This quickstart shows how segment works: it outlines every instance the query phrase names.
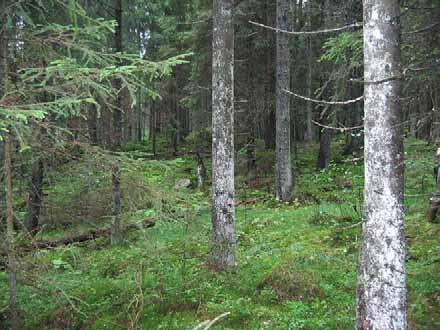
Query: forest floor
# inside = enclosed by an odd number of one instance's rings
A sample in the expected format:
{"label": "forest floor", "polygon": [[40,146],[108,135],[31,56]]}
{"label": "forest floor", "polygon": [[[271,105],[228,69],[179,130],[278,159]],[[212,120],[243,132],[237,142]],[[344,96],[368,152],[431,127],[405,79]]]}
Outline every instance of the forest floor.
{"label": "forest floor", "polygon": [[[165,161],[144,160],[141,150],[121,154],[123,207],[123,223],[133,223],[152,218],[157,221],[155,227],[127,232],[124,244],[113,248],[106,237],[81,244],[23,254],[20,260],[18,303],[25,329],[194,329],[205,320],[211,320],[224,313],[229,313],[212,327],[218,329],[354,329],[357,251],[360,237],[363,174],[363,161],[352,157],[336,157],[326,171],[315,171],[316,145],[301,145],[299,149],[300,158],[295,161],[296,176],[295,199],[291,204],[278,204],[268,188],[271,184],[270,178],[254,180],[251,188],[246,188],[244,176],[237,179],[237,198],[238,268],[226,273],[215,273],[205,266],[210,231],[209,188],[202,190],[187,188],[176,191],[172,188],[179,178],[189,178],[195,182],[195,160],[188,157]],[[409,295],[409,316],[411,329],[440,329],[440,224],[429,223],[426,218],[429,195],[435,189],[432,171],[435,146],[428,146],[422,141],[406,140],[406,219],[408,250],[407,264]],[[111,192],[109,168],[113,156],[97,156],[83,156],[81,161],[70,162],[49,173],[47,180],[43,229],[36,239],[50,240],[109,225],[111,212]],[[7,284],[5,272],[0,272],[0,329],[7,309]],[[269,177],[272,154],[266,152],[259,156],[257,163]],[[24,196],[16,201],[17,209],[24,204]],[[334,145],[336,156],[342,144]]]}

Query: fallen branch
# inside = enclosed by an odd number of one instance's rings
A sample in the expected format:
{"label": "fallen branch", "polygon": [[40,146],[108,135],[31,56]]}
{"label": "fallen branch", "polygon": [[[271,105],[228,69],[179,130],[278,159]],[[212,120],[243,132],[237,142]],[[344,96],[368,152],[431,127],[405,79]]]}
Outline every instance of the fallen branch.
{"label": "fallen branch", "polygon": [[201,329],[206,330],[210,329],[213,325],[222,319],[231,314],[229,311],[218,316],[212,320],[207,320],[203,322],[194,328],[193,330],[196,330]]}
{"label": "fallen branch", "polygon": [[[59,247],[64,246],[95,240],[102,237],[109,237],[110,235],[111,228],[103,228],[72,236],[52,241],[48,240],[42,241],[33,241],[31,245],[26,246],[18,247],[18,252],[31,252],[35,250],[47,249],[51,249]],[[125,232],[136,229],[150,228],[155,226],[155,221],[151,219],[146,219],[139,223],[132,223],[127,225],[122,228],[122,231]],[[0,256],[2,257],[7,256],[5,252],[1,250]]]}
{"label": "fallen branch", "polygon": [[[77,235],[53,241],[38,241],[34,242],[33,247],[39,249],[46,249],[69,245],[77,243],[80,243],[92,240],[96,240],[98,238],[110,235],[111,228],[105,228],[91,231],[87,233]],[[147,219],[142,221],[141,223],[134,223],[124,226],[122,229],[123,233],[134,229],[149,228],[154,226],[155,222],[151,220]]]}

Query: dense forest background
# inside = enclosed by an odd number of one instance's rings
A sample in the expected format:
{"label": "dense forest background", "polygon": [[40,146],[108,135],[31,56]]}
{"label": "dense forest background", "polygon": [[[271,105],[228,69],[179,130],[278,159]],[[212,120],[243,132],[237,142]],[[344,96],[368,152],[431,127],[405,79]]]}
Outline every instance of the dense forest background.
{"label": "dense forest background", "polygon": [[[362,0],[277,0],[246,0],[224,1],[234,7],[230,23],[214,17],[213,0],[1,0],[0,7],[0,159],[1,166],[0,215],[2,242],[0,256],[0,329],[207,329],[211,327],[230,329],[353,329],[356,317],[356,276],[364,200],[364,48],[362,24],[365,11]],[[401,119],[397,122],[405,145],[405,192],[408,294],[408,322],[411,329],[437,329],[440,325],[439,230],[436,212],[440,204],[437,152],[440,135],[440,0],[402,0],[399,18],[400,75],[389,78],[400,82]],[[222,259],[213,250],[210,218],[216,218],[216,170],[223,166],[236,190],[228,209],[236,226],[236,266],[225,272],[208,261]],[[215,38],[222,37],[214,25],[223,27],[232,49],[231,71],[233,120],[216,116],[221,97],[212,81],[223,74],[218,70]],[[232,169],[212,155],[212,136],[216,141],[228,133],[217,129],[230,126]]]}

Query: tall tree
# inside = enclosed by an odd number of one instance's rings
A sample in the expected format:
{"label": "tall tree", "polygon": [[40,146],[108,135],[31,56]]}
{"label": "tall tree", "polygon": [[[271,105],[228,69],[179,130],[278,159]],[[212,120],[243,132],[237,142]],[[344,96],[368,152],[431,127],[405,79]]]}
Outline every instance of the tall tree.
{"label": "tall tree", "polygon": [[234,37],[233,14],[233,0],[214,0],[213,5],[212,79],[212,105],[213,109],[212,120],[213,141],[212,146],[212,169],[213,173],[212,214],[213,231],[211,240],[210,263],[213,268],[223,270],[235,266],[236,234],[235,230],[234,187],[234,114]]}
{"label": "tall tree", "polygon": [[365,178],[363,239],[360,253],[357,296],[357,329],[407,329],[406,304],[405,244],[404,227],[403,184],[404,154],[401,128],[400,85],[400,9],[398,0],[364,0],[364,58],[365,102]]}
{"label": "tall tree", "polygon": [[28,211],[27,217],[25,225],[28,232],[35,235],[38,229],[40,214],[42,206],[43,198],[43,189],[44,169],[44,165],[43,160],[40,158],[33,161],[30,179],[29,180],[29,192],[28,203],[27,207]]}
{"label": "tall tree", "polygon": [[[306,39],[307,72],[306,87],[306,97],[312,98],[313,94],[312,90],[313,70],[313,46],[312,37],[308,36]],[[314,140],[314,135],[312,119],[313,121],[313,103],[307,101],[306,108],[306,126],[305,130],[304,139],[306,142],[310,142]],[[307,28],[312,31],[312,1],[307,1]]]}
{"label": "tall tree", "polygon": [[[277,63],[276,78],[276,193],[277,199],[285,202],[291,200],[293,181],[292,177],[291,160],[290,120],[290,112],[289,95],[283,91],[290,89],[290,55],[288,34],[278,32],[276,43],[277,55],[276,59]],[[277,0],[277,28],[283,30],[289,30],[289,0]]]}
{"label": "tall tree", "polygon": [[[122,83],[120,78],[115,79],[115,86],[117,94],[116,102],[116,106],[113,110],[113,138],[112,145],[113,149],[118,149],[121,147],[122,139],[122,122],[123,100]],[[123,42],[122,17],[123,15],[122,0],[116,0],[115,5],[115,17],[117,25],[115,29],[115,51],[119,53],[123,52]]]}
{"label": "tall tree", "polygon": [[16,275],[17,268],[16,265],[14,241],[14,235],[13,220],[14,216],[13,211],[12,175],[12,160],[11,162],[12,146],[11,135],[8,133],[5,138],[4,155],[5,186],[6,194],[6,237],[8,261],[8,269],[7,267],[8,275],[9,297],[9,303],[10,325],[12,330],[17,330],[19,327],[17,309],[16,290],[17,286]]}

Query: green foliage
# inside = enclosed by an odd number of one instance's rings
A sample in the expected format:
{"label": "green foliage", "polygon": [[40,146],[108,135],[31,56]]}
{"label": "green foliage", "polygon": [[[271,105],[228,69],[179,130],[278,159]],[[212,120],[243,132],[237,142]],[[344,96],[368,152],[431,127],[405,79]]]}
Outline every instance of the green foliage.
{"label": "green foliage", "polygon": [[[106,237],[85,245],[37,252],[33,257],[26,257],[20,262],[27,267],[20,280],[18,299],[25,321],[25,329],[62,329],[68,325],[74,328],[97,329],[133,326],[145,329],[191,329],[203,321],[227,312],[232,313],[219,323],[220,327],[235,329],[352,329],[354,325],[357,252],[359,240],[359,226],[349,227],[361,220],[356,206],[361,204],[355,186],[361,182],[362,164],[349,162],[333,163],[328,170],[314,174],[313,147],[301,148],[299,163],[304,172],[297,189],[298,201],[289,205],[266,202],[272,197],[261,191],[239,191],[238,195],[252,199],[257,195],[266,199],[237,207],[239,268],[227,273],[217,274],[205,267],[210,228],[209,195],[195,190],[173,191],[172,187],[177,179],[194,174],[195,168],[194,159],[187,158],[165,161],[133,160],[132,152],[120,154],[123,177],[123,222],[134,222],[153,216],[161,217],[154,228],[130,232],[123,246],[110,248]],[[438,225],[429,223],[423,218],[427,207],[427,196],[420,193],[423,188],[426,193],[434,189],[433,179],[426,178],[425,186],[421,186],[422,174],[429,170],[433,146],[410,139],[407,143],[407,195],[418,195],[407,200],[408,273],[410,323],[413,328],[432,329],[439,327],[438,254]],[[111,192],[98,188],[109,183],[109,169],[94,164],[113,163],[115,155],[106,155],[94,160],[84,150],[83,161],[62,167],[50,179],[52,186],[46,190],[48,203],[65,209],[72,205],[72,198],[86,202],[96,193],[110,198]],[[89,229],[84,225],[72,223],[70,228],[44,229],[44,237],[50,239]],[[5,311],[7,298],[6,276],[0,271],[0,311]],[[90,218],[88,226],[103,226],[106,221]],[[301,201],[301,193],[314,193],[315,200]],[[351,188],[338,183],[348,177],[354,180]],[[134,185],[140,187],[139,204],[131,204],[137,194]],[[329,201],[331,196],[338,196],[338,201]],[[89,193],[84,192],[88,182]]]}
{"label": "green foliage", "polygon": [[321,57],[320,61],[327,61],[332,62],[337,65],[348,65],[352,68],[358,68],[362,66],[363,50],[363,46],[362,35],[358,33],[342,33],[337,36],[333,38],[328,39],[324,44],[323,48],[325,52]]}

